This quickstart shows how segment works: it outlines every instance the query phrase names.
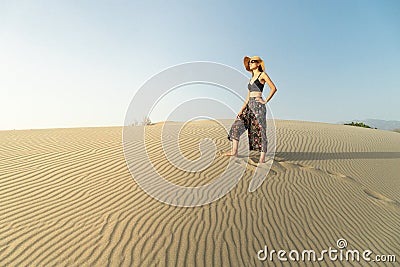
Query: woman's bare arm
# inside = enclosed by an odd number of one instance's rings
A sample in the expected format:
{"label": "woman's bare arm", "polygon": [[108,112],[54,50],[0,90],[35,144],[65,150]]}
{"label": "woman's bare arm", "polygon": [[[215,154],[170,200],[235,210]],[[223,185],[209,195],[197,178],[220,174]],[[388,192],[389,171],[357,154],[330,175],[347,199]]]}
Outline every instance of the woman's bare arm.
{"label": "woman's bare arm", "polygon": [[264,102],[266,103],[270,100],[277,90],[276,86],[274,84],[266,72],[264,72],[259,76],[263,79],[264,79],[271,89],[269,94],[267,98],[266,98]]}

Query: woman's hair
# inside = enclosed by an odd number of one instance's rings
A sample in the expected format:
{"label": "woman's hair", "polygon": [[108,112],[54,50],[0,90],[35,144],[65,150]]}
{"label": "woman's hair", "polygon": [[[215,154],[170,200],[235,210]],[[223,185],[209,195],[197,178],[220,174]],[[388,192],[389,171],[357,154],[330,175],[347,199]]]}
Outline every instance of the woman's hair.
{"label": "woman's hair", "polygon": [[[264,70],[262,68],[261,63],[258,67],[258,69],[260,72],[264,72]],[[254,77],[253,75],[252,77]],[[254,74],[254,73],[253,72],[253,74]]]}

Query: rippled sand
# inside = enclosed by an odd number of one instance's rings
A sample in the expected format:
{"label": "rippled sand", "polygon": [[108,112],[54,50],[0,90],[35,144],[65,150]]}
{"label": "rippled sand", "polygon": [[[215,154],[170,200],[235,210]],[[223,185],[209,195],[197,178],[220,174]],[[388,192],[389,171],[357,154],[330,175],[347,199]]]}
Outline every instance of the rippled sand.
{"label": "rippled sand", "polygon": [[[133,179],[125,161],[122,144],[122,127],[105,127],[0,131],[0,266],[282,266],[275,253],[273,261],[257,259],[257,252],[267,246],[269,250],[310,250],[321,251],[330,247],[336,248],[336,241],[343,237],[347,242],[347,249],[372,250],[373,254],[397,254],[400,249],[400,133],[334,124],[300,121],[276,120],[276,156],[266,179],[254,193],[247,192],[257,157],[253,155],[241,180],[228,194],[209,204],[197,207],[175,207],[160,202],[145,193]],[[231,158],[217,155],[205,171],[191,173],[183,171],[168,162],[160,150],[158,137],[162,124],[149,126],[149,156],[160,173],[174,183],[186,186],[199,186],[222,174],[230,160],[235,160],[238,165],[247,161],[245,157]],[[203,121],[185,125],[179,138],[179,147],[187,159],[194,160],[200,157],[199,140],[206,137],[214,140],[216,151],[228,151],[230,146],[225,129],[215,123]],[[326,260],[313,265],[328,266],[346,265],[350,263]],[[397,266],[393,263],[367,263],[372,266]],[[366,266],[366,262],[351,262],[355,266]],[[169,131],[182,127],[177,122],[174,127],[168,127]],[[302,262],[299,266],[311,266],[310,262]]]}

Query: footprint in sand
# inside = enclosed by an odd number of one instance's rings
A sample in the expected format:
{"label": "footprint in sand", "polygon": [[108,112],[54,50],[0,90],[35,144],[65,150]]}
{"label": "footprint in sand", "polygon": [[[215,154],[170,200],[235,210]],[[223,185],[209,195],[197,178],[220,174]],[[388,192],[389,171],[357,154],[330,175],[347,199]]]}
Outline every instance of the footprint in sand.
{"label": "footprint in sand", "polygon": [[320,169],[320,168],[309,165],[304,164],[295,162],[290,162],[282,160],[277,161],[277,162],[280,167],[286,169],[284,166],[289,167],[295,167],[306,170],[312,172],[318,172],[322,174],[326,174],[339,179],[349,182],[361,185],[362,184],[352,177],[345,175],[341,173],[327,170]]}
{"label": "footprint in sand", "polygon": [[332,171],[325,171],[330,175],[336,177],[340,179],[346,180],[346,181],[361,185],[361,183],[357,181],[352,177],[336,172]]}
{"label": "footprint in sand", "polygon": [[400,209],[400,202],[397,201],[389,198],[378,192],[372,190],[366,189],[362,190],[370,197],[371,197],[380,201],[384,203],[384,204],[389,206],[392,207]]}
{"label": "footprint in sand", "polygon": [[[338,172],[328,170],[324,170],[312,166],[299,163],[294,163],[283,160],[274,160],[273,168],[271,168],[269,172],[273,175],[277,175],[277,171],[272,169],[276,169],[279,171],[283,170],[284,171],[290,166],[304,169],[313,172],[320,172],[336,178],[342,180],[356,184],[363,185],[354,178]],[[400,202],[389,198],[383,195],[378,192],[367,189],[362,189],[368,196],[381,202],[391,208],[395,208],[395,209],[400,211]],[[258,163],[250,158],[247,168],[252,167],[256,167]],[[243,159],[236,159],[236,163],[243,165],[246,165],[246,161]],[[263,164],[257,166],[262,168],[263,168]]]}

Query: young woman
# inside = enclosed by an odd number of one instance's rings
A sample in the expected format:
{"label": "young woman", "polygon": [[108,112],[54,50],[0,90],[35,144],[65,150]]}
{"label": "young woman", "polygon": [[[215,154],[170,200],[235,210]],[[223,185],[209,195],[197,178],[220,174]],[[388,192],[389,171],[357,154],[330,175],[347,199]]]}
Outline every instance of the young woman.
{"label": "young woman", "polygon": [[[277,90],[277,89],[265,71],[264,62],[259,56],[247,57],[244,57],[244,65],[247,71],[252,72],[252,77],[248,85],[248,92],[246,100],[230,129],[228,136],[229,141],[233,141],[233,147],[231,152],[224,153],[225,156],[236,156],[238,152],[238,145],[240,136],[248,129],[249,149],[259,151],[261,152],[259,160],[259,163],[265,163],[265,153],[267,149],[266,122],[266,108],[265,104],[270,100]],[[271,89],[268,97],[264,101],[262,98],[262,94],[265,82]]]}

